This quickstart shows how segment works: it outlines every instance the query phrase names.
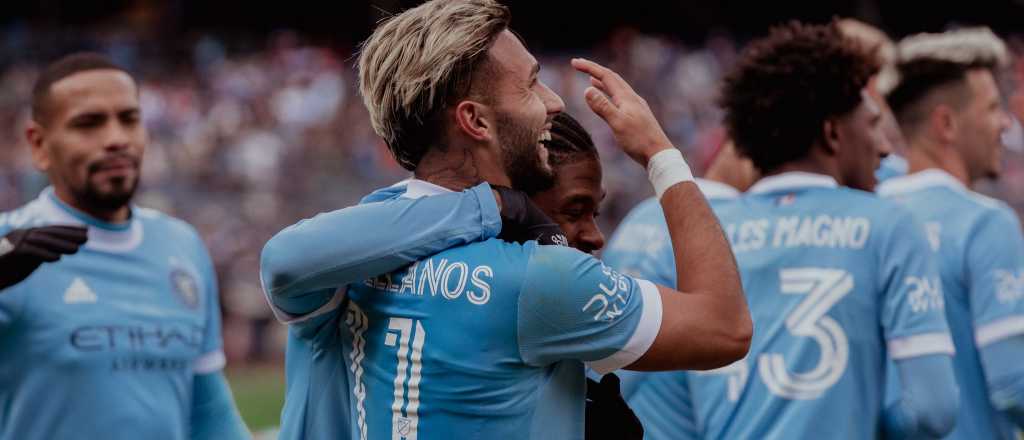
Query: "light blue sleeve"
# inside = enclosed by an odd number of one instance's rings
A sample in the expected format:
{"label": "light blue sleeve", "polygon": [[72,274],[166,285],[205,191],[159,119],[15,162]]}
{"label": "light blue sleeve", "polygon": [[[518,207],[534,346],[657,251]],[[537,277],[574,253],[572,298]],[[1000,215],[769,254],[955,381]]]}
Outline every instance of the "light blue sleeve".
{"label": "light blue sleeve", "polygon": [[190,422],[190,440],[223,440],[246,439],[252,438],[244,424],[236,408],[226,380],[221,372],[194,376],[193,386],[192,403]]}
{"label": "light blue sleeve", "polygon": [[881,321],[886,342],[889,365],[883,418],[885,431],[890,438],[937,438],[950,431],[955,422],[959,393],[952,365],[953,345],[944,311],[945,299],[937,268],[937,256],[926,241],[924,227],[901,208],[893,211],[890,217],[893,221],[882,246],[881,271],[883,302]]}
{"label": "light blue sleeve", "polygon": [[1015,335],[992,343],[980,349],[980,357],[983,364],[991,402],[996,409],[1005,412],[1018,428],[1024,428],[1024,366],[1021,361],[1021,357],[1024,352],[1024,335]]}
{"label": "light blue sleeve", "polygon": [[687,381],[687,372],[679,371],[649,372],[621,371],[616,373],[620,378],[623,397],[637,416],[644,428],[644,438],[648,440],[696,440],[700,438],[696,423],[691,395]]}
{"label": "light blue sleeve", "polygon": [[901,208],[893,211],[890,217],[892,221],[882,244],[880,259],[880,282],[879,291],[883,292],[881,318],[883,334],[887,342],[889,357],[895,360],[931,354],[943,354],[951,356],[954,350],[944,309],[945,300],[937,267],[937,256],[926,241],[924,226],[912,218],[908,212]]}
{"label": "light blue sleeve", "polygon": [[1009,415],[1019,427],[1024,427],[1024,364],[1021,360],[1024,349],[1024,241],[1017,218],[1010,210],[993,211],[981,221],[971,235],[967,256],[970,304],[976,342],[989,391],[989,397],[995,407]]}
{"label": "light blue sleeve", "polygon": [[966,269],[968,282],[970,309],[974,324],[975,340],[980,348],[1004,338],[1024,333],[1024,244],[1019,223],[1012,212],[992,210],[981,220],[970,234],[968,241]]}
{"label": "light blue sleeve", "polygon": [[660,295],[654,284],[617,273],[597,259],[570,247],[534,245],[518,300],[517,322],[519,349],[522,358],[528,365],[545,366],[561,360],[580,360],[601,375],[632,364],[648,350],[660,328],[662,308]]}
{"label": "light blue sleeve", "polygon": [[896,439],[941,438],[951,432],[955,425],[958,409],[959,393],[949,355],[933,354],[908,358],[896,361],[895,365],[898,375],[899,398],[887,405],[883,412],[883,428],[887,438]]}
{"label": "light blue sleeve", "polygon": [[497,236],[501,226],[500,214],[490,186],[485,183],[460,193],[445,194],[414,199],[394,198],[398,193],[388,194],[388,189],[378,198],[386,200],[351,207],[318,215],[289,227],[275,235],[264,247],[261,257],[261,280],[277,316],[287,323],[337,302],[340,287],[380,274],[389,272],[422,258],[451,247]]}

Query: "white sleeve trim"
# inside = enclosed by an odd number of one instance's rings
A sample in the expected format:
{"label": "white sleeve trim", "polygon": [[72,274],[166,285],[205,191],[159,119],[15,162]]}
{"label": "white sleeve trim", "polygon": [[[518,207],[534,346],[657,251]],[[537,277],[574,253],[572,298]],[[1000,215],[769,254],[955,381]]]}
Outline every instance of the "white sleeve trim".
{"label": "white sleeve trim", "polygon": [[623,348],[610,356],[600,360],[587,363],[587,366],[602,375],[627,366],[633,363],[645,353],[653,343],[660,329],[662,320],[662,303],[658,289],[653,283],[645,280],[636,279],[642,299],[642,307],[640,319],[633,334]]}
{"label": "white sleeve trim", "polygon": [[1024,315],[1016,315],[995,321],[991,323],[980,326],[975,329],[975,338],[978,348],[986,346],[1006,338],[1024,333]]}
{"label": "white sleeve trim", "polygon": [[217,350],[205,354],[196,359],[193,364],[193,368],[194,374],[209,374],[223,369],[226,364],[226,357],[222,350]]}
{"label": "white sleeve trim", "polygon": [[338,289],[335,293],[331,300],[316,310],[306,314],[298,315],[291,314],[283,310],[276,306],[268,294],[266,298],[272,309],[274,316],[281,322],[288,325],[297,324],[333,311],[338,308],[346,296],[347,292],[347,286]]}
{"label": "white sleeve trim", "polygon": [[941,332],[925,333],[899,338],[891,339],[888,342],[888,348],[889,356],[895,360],[904,359],[927,355],[940,354],[952,355],[956,352],[950,334],[942,331]]}

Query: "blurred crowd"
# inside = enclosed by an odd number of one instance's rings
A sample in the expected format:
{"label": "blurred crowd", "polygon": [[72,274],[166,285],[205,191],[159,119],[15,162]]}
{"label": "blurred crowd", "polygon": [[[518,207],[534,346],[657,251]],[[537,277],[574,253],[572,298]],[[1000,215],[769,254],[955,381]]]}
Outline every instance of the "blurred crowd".
{"label": "blurred crowd", "polygon": [[[296,33],[278,32],[262,44],[250,42],[243,51],[212,35],[193,38],[186,49],[168,53],[151,50],[144,42],[122,37],[99,40],[95,45],[140,75],[143,115],[150,136],[143,168],[143,184],[135,202],[184,218],[198,229],[212,253],[221,284],[225,345],[233,362],[277,361],[283,356],[284,327],[276,324],[262,298],[257,272],[261,246],[277,231],[299,219],[352,204],[369,191],[407,177],[372,131],[357,88],[351,52],[306,44]],[[569,67],[569,57],[586,56],[605,63],[622,74],[646,98],[674,142],[698,171],[722,139],[721,112],[715,105],[717,81],[736,56],[739,44],[727,35],[711,35],[701,47],[690,47],[672,39],[621,29],[596,48],[569,53],[539,53],[542,79],[565,99],[568,110],[590,130],[603,158],[607,196],[602,208],[601,226],[608,235],[632,206],[653,193],[642,169],[616,150],[609,130],[586,108],[581,95],[588,81]],[[0,51],[7,60],[0,69],[0,210],[9,210],[35,197],[47,181],[31,165],[24,136],[30,92],[40,61],[18,56],[28,49],[16,41],[31,41],[32,34],[8,39]],[[1020,146],[1022,137],[1019,124],[1007,140],[1018,147],[1005,155],[1006,171],[1002,181],[984,184],[981,190],[1011,203],[1019,211],[1024,211],[1024,158]],[[1014,82],[1024,83],[1024,62],[1007,75],[1007,88]],[[1024,40],[1010,38],[1011,48],[1024,59]],[[1023,98],[1008,103],[1020,119],[1024,114]]]}

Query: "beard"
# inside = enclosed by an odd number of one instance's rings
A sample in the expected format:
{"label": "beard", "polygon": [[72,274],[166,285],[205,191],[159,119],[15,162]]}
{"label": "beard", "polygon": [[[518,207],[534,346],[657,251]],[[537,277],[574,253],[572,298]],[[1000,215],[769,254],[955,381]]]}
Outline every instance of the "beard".
{"label": "beard", "polygon": [[531,194],[550,188],[555,182],[555,177],[551,166],[543,159],[537,146],[542,129],[532,129],[506,113],[499,113],[497,120],[497,135],[501,150],[505,170],[513,188]]}
{"label": "beard", "polygon": [[119,177],[109,178],[104,185],[93,178],[100,168],[98,163],[91,165],[88,170],[88,175],[84,187],[72,188],[73,196],[87,206],[99,211],[115,211],[129,204],[138,188],[139,176],[138,164],[136,160],[136,169],[133,177]]}

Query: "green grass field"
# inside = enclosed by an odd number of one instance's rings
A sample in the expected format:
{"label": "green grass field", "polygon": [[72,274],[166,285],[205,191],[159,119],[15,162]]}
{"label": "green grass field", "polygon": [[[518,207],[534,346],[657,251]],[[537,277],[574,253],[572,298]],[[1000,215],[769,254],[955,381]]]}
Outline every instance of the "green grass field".
{"label": "green grass field", "polygon": [[284,374],[283,367],[273,366],[234,368],[227,370],[226,375],[231,387],[237,405],[242,417],[249,429],[255,432],[278,426],[280,419],[280,413],[284,398]]}

